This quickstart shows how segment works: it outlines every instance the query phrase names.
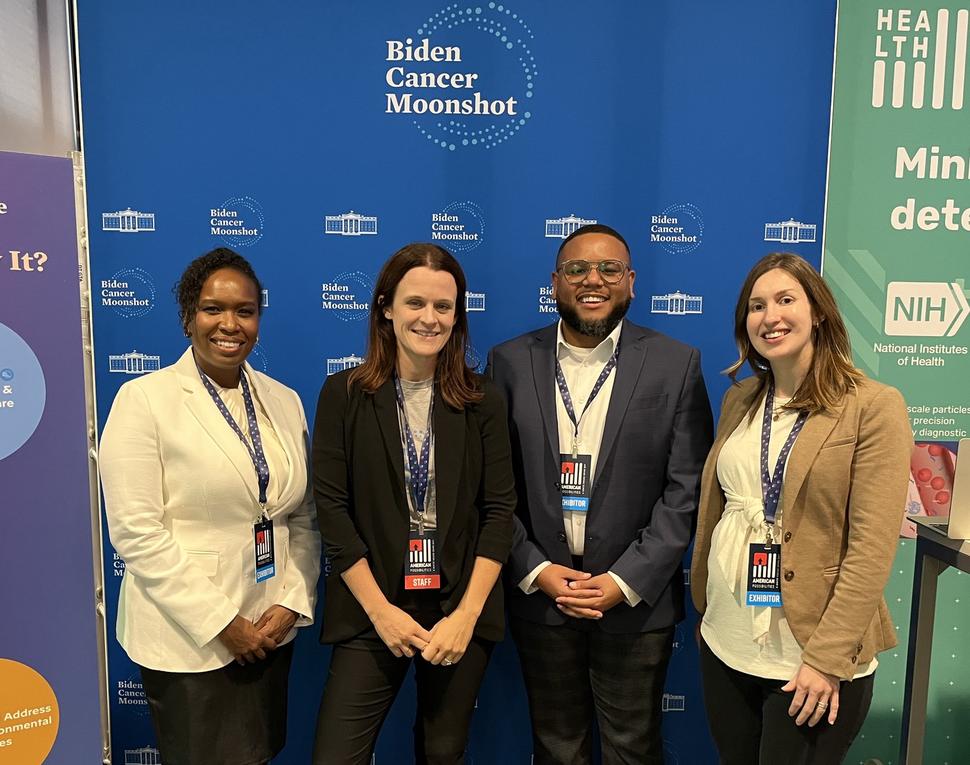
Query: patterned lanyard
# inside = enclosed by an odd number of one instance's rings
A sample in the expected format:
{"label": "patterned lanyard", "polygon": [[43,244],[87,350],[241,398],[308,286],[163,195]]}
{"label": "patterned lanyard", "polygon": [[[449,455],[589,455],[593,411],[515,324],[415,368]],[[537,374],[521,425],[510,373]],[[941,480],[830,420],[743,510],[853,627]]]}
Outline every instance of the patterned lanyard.
{"label": "patterned lanyard", "polygon": [[619,342],[613,353],[603,368],[590,393],[579,419],[577,420],[571,397],[560,362],[556,358],[556,382],[566,411],[574,427],[574,433],[572,443],[572,456],[576,457],[578,453],[579,439],[579,424],[589,407],[596,397],[617,364],[619,349]]}
{"label": "patterned lanyard", "polygon": [[204,386],[226,421],[234,431],[246,448],[252,460],[256,471],[259,489],[259,502],[264,514],[267,501],[266,494],[270,478],[270,473],[263,449],[253,400],[245,373],[240,368],[240,380],[249,430],[253,441],[251,445],[209,379],[197,364],[197,368]]}
{"label": "patterned lanyard", "polygon": [[409,424],[402,386],[396,373],[394,379],[397,403],[403,416],[405,431],[405,439],[408,461],[408,488],[411,494],[415,512],[422,517],[426,511],[425,505],[429,480],[430,458],[430,446],[432,438],[432,421],[434,401],[434,386],[432,389],[427,418],[427,425],[419,458],[412,431]]}
{"label": "patterned lanyard", "polygon": [[768,468],[768,457],[774,396],[774,388],[773,383],[769,387],[766,396],[762,428],[760,463],[763,502],[765,519],[770,531],[770,526],[774,524],[783,478],[784,471],[790,451],[807,418],[807,412],[803,411],[799,413],[790,433],[778,456],[773,475],[769,475]]}

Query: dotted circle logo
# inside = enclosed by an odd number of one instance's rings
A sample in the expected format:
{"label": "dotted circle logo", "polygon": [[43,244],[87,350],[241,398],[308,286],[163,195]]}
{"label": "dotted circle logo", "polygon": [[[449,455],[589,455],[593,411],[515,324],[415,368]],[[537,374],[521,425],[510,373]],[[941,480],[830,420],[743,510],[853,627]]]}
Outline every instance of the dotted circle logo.
{"label": "dotted circle logo", "polygon": [[361,271],[350,271],[339,274],[330,282],[324,284],[321,293],[321,299],[322,307],[345,322],[360,321],[367,318],[369,314],[370,302],[374,288],[373,279],[367,274]]}
{"label": "dotted circle logo", "polygon": [[253,245],[261,239],[264,233],[265,219],[262,207],[258,201],[248,196],[239,196],[226,199],[210,220],[211,234],[220,237],[228,246],[241,248]]}
{"label": "dotted circle logo", "polygon": [[446,220],[432,222],[432,240],[440,243],[445,247],[455,253],[468,252],[477,248],[483,243],[485,231],[485,219],[481,208],[472,201],[456,201],[448,205],[441,210]]}
{"label": "dotted circle logo", "polygon": [[[539,72],[531,46],[534,34],[519,14],[503,3],[490,2],[481,4],[453,3],[432,14],[417,28],[417,37],[437,41],[447,33],[451,45],[453,37],[461,37],[464,66],[474,65],[473,58],[489,64],[490,82],[480,82],[484,73],[479,72],[480,97],[467,99],[469,106],[462,105],[462,114],[428,114],[412,121],[420,133],[441,149],[451,151],[462,148],[480,147],[491,149],[507,141],[524,127],[533,116],[529,106],[535,94],[535,87]],[[499,94],[503,97],[490,103],[484,97],[486,88]],[[506,66],[495,60],[496,51],[504,55]],[[474,110],[474,116],[466,116],[466,109]],[[499,114],[499,102],[504,104]]]}
{"label": "dotted circle logo", "polygon": [[660,243],[663,248],[673,254],[687,254],[697,249],[702,241],[704,230],[704,223],[700,210],[691,203],[680,203],[671,205],[662,211],[662,216],[669,222],[659,234],[652,228],[651,241]]}
{"label": "dotted circle logo", "polygon": [[115,313],[124,318],[138,318],[147,314],[153,309],[155,300],[155,285],[149,273],[140,268],[127,268],[114,273],[108,286],[102,285],[101,294],[102,305],[113,309]]}
{"label": "dotted circle logo", "polygon": [[267,355],[260,344],[258,342],[253,348],[247,360],[250,365],[255,369],[264,373],[268,373],[269,364]]}

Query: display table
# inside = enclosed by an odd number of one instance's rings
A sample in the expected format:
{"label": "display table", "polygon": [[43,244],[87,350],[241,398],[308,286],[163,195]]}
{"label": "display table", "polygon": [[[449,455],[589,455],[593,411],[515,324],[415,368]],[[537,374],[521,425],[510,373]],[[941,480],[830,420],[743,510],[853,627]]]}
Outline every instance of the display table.
{"label": "display table", "polygon": [[913,517],[917,530],[916,553],[903,710],[901,741],[901,764],[906,765],[922,765],[931,654],[936,606],[938,577],[949,565],[970,574],[970,541],[947,538],[945,528],[946,520],[929,517]]}

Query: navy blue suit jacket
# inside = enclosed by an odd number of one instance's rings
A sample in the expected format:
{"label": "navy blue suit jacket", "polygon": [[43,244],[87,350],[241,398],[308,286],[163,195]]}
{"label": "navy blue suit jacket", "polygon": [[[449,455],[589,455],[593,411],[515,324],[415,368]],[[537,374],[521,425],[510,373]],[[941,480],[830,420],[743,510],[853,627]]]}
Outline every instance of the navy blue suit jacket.
{"label": "navy blue suit jacket", "polygon": [[[586,527],[583,568],[595,575],[612,570],[643,599],[634,609],[621,601],[594,624],[613,633],[648,631],[672,625],[684,617],[684,587],[682,561],[695,527],[701,471],[713,437],[712,413],[700,366],[699,351],[659,333],[624,320],[615,379],[593,482]],[[544,560],[572,566],[564,528],[559,487],[559,453],[555,373],[557,323],[496,346],[490,353],[487,373],[507,398],[518,501],[513,548],[506,570],[510,586],[516,584]],[[507,587],[509,611],[527,620],[545,624],[564,624],[567,619],[541,591],[527,596],[516,586]]]}

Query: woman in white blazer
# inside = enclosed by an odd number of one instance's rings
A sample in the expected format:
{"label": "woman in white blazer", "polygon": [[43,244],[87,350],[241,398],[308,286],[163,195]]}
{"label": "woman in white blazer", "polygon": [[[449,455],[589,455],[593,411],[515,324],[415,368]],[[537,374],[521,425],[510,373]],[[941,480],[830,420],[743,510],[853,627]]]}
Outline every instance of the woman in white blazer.
{"label": "woman in white blazer", "polygon": [[312,497],[308,492],[307,427],[298,394],[244,363],[258,338],[261,286],[248,261],[222,247],[191,262],[176,287],[182,326],[192,344],[174,365],[124,384],[116,397],[101,438],[100,467],[110,539],[126,566],[118,609],[117,638],[140,670],[165,765],[261,765],[277,754],[285,742],[287,680],[296,628],[312,624],[320,555]]}

